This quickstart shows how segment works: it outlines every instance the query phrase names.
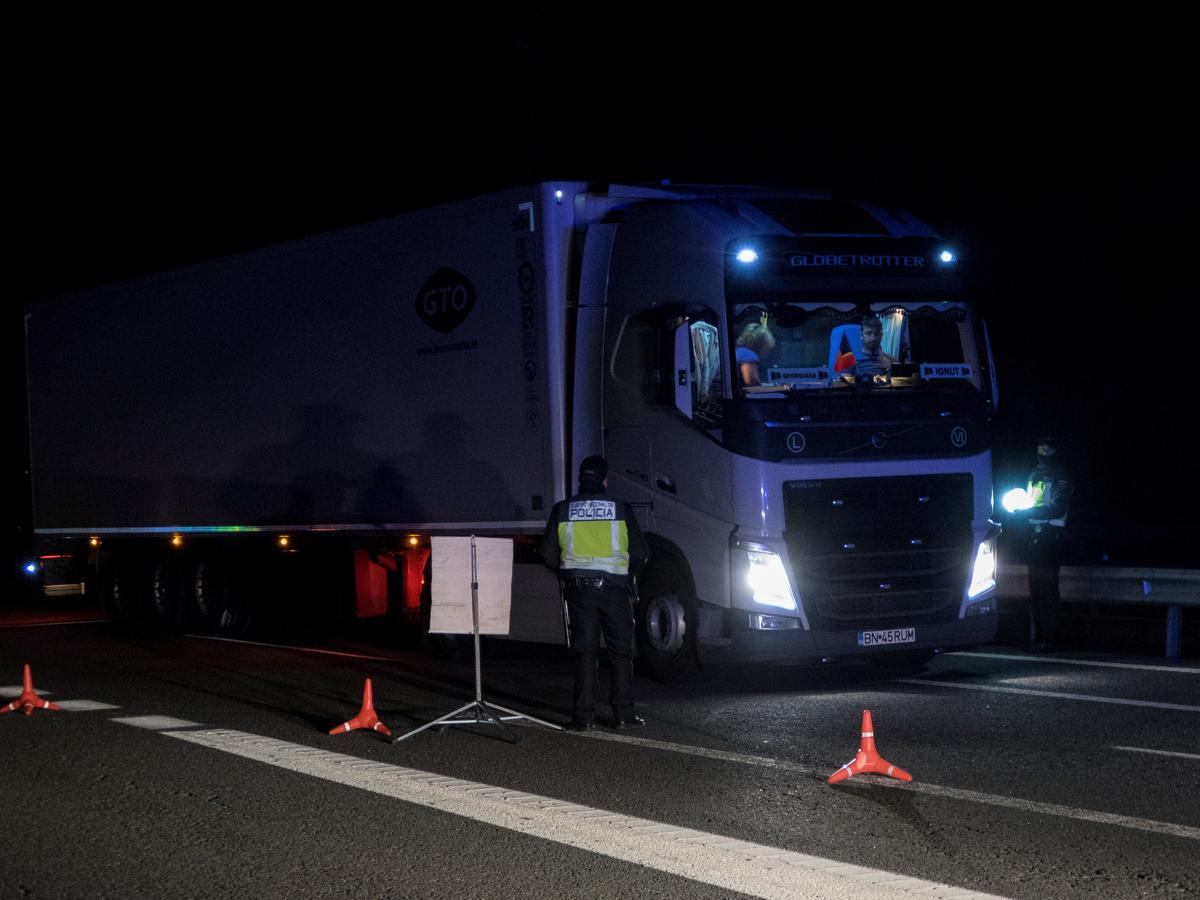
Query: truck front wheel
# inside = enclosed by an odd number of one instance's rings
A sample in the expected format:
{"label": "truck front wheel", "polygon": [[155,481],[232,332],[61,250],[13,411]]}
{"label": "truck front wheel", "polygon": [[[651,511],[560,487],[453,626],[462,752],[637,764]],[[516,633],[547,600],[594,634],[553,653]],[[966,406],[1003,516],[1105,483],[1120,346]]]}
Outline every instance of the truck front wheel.
{"label": "truck front wheel", "polygon": [[640,667],[652,677],[663,680],[675,680],[693,675],[698,666],[696,650],[697,609],[695,600],[687,588],[687,580],[673,563],[650,566],[642,580],[635,617],[638,661]]}

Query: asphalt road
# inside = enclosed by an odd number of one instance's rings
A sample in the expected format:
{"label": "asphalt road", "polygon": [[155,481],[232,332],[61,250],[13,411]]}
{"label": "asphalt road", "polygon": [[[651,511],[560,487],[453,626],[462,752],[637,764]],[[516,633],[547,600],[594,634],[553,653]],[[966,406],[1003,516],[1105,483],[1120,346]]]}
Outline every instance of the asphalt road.
{"label": "asphalt road", "polygon": [[[1065,655],[1041,658],[1000,650],[942,656],[919,674],[877,668],[712,670],[688,685],[638,682],[644,730],[580,735],[515,724],[516,744],[493,725],[428,730],[398,744],[371,732],[325,733],[357,712],[368,677],[380,718],[397,734],[417,727],[474,699],[474,666],[393,648],[386,640],[310,639],[305,649],[131,633],[98,623],[0,629],[0,700],[20,694],[22,664],[31,665],[35,689],[64,709],[0,715],[0,757],[4,787],[0,897],[860,897],[1197,897],[1200,889],[1200,667],[1155,659]],[[569,665],[564,650],[506,645],[485,654],[484,699],[551,722],[564,723],[570,695]],[[871,709],[878,751],[914,776],[912,784],[866,775],[830,787],[825,779],[859,749],[862,710]]]}

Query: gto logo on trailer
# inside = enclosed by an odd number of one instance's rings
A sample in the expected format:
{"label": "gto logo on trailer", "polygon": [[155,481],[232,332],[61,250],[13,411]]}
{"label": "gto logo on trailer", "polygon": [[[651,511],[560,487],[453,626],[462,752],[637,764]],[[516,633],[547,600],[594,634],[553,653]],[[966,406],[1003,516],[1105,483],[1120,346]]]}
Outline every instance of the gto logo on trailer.
{"label": "gto logo on trailer", "polygon": [[476,292],[470,281],[460,273],[450,268],[441,268],[421,287],[416,300],[416,311],[421,320],[432,329],[441,333],[449,333],[461,325],[470,313],[475,303]]}

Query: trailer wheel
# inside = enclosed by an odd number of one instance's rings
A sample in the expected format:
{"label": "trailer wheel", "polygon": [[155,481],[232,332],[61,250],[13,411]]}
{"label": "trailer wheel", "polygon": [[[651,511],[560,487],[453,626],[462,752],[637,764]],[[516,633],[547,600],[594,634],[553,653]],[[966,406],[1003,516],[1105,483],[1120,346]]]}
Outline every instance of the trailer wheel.
{"label": "trailer wheel", "polygon": [[200,560],[196,565],[192,581],[191,604],[193,616],[198,627],[208,634],[226,637],[243,637],[249,629],[252,619],[252,603],[243,595],[244,579],[239,579],[227,560],[209,557]]}
{"label": "trailer wheel", "polygon": [[153,623],[157,626],[171,632],[181,631],[183,627],[187,607],[179,560],[165,556],[155,562],[150,573],[149,607]]}
{"label": "trailer wheel", "polygon": [[109,560],[102,570],[101,587],[104,606],[115,622],[127,625],[137,620],[142,610],[142,604],[137,588],[139,580],[132,564],[118,557]]}
{"label": "trailer wheel", "polygon": [[687,581],[674,561],[650,566],[643,578],[635,621],[638,666],[652,677],[662,680],[676,680],[692,676],[698,667],[696,648],[697,613],[695,601],[687,587]]}

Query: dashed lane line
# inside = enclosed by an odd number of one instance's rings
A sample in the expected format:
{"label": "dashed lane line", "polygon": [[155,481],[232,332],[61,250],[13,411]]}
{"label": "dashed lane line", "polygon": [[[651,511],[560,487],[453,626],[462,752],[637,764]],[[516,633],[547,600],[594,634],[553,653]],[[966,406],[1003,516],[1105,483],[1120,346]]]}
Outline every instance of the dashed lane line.
{"label": "dashed lane line", "polygon": [[89,711],[114,710],[120,708],[119,706],[102,702],[84,699],[76,700],[61,700],[55,701],[61,710],[74,712]]}
{"label": "dashed lane line", "polygon": [[[79,712],[84,711],[95,711],[120,709],[120,706],[86,699],[75,699],[73,700],[55,700],[56,705],[63,711]],[[14,686],[0,686],[0,704],[9,699],[15,699],[22,694],[24,689],[22,685]],[[35,686],[39,696],[52,697],[56,695],[55,691],[45,689],[39,686]]]}
{"label": "dashed lane line", "polygon": [[954,651],[945,655],[950,656],[975,657],[985,659],[995,659],[1101,668],[1111,668],[1174,673],[1183,674],[1200,675],[1200,668],[1149,664],[1122,663],[1098,660],[1085,660],[1039,655],[995,653],[976,651]]}
{"label": "dashed lane line", "polygon": [[112,620],[108,616],[103,618],[92,618],[65,620],[35,621],[37,620],[26,621],[0,620],[0,629],[17,628],[49,627],[71,625],[107,624]]}
{"label": "dashed lane line", "polygon": [[384,656],[364,654],[293,645],[284,645],[207,635],[199,635],[189,634],[184,637],[196,639],[277,649],[364,660],[401,663],[406,661],[402,657],[394,656]]}
{"label": "dashed lane line", "polygon": [[1113,746],[1111,749],[1120,751],[1141,753],[1193,760],[1200,760],[1200,754],[1195,754],[1176,751],[1171,751],[1156,749],[1125,746]]}
{"label": "dashed lane line", "polygon": [[1200,705],[1170,703],[1158,701],[1149,701],[1033,689],[971,683],[950,682],[933,679],[913,678],[899,678],[892,681],[896,683],[1001,693],[1007,693],[1116,705],[1121,705],[1189,712],[1200,712]]}
{"label": "dashed lane line", "polygon": [[137,716],[133,717],[116,718],[112,720],[121,724],[157,731],[163,731],[170,729],[193,727],[202,727],[202,723],[199,723],[167,716]]}

